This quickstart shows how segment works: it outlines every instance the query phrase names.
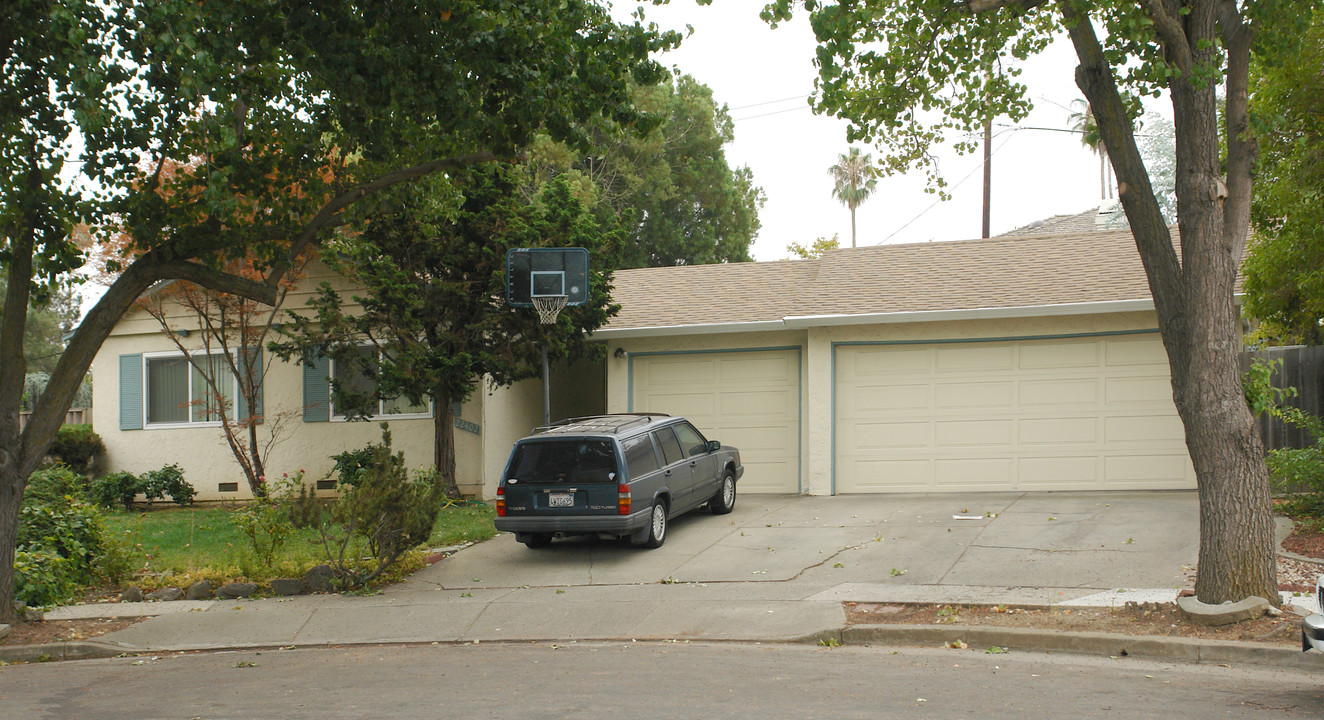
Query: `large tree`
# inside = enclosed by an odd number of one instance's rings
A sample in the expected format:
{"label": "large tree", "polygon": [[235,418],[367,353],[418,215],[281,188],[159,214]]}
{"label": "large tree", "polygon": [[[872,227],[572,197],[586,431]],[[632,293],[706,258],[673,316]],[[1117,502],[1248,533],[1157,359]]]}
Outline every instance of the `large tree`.
{"label": "large tree", "polygon": [[1256,230],[1244,267],[1247,312],[1263,322],[1257,333],[1263,340],[1277,344],[1324,344],[1324,233],[1324,23],[1317,19],[1307,33],[1300,51],[1280,63],[1258,63],[1253,80],[1257,115],[1262,125],[1260,166],[1251,218]]}
{"label": "large tree", "polygon": [[649,115],[653,126],[643,134],[607,121],[596,121],[586,128],[592,141],[580,151],[543,138],[529,153],[531,193],[535,193],[549,177],[569,175],[578,186],[578,195],[610,216],[620,216],[628,232],[615,262],[621,268],[750,261],[749,247],[760,230],[758,212],[765,200],[748,167],[730,168],[723,148],[734,139],[734,125],[725,107],[717,105],[709,88],[686,74],[656,85],[635,87],[633,95],[636,106]]}
{"label": "large tree", "polygon": [[[296,256],[350,219],[346,212],[388,187],[512,154],[540,129],[564,139],[582,139],[579,127],[597,115],[628,125],[635,116],[628,82],[655,83],[665,74],[648,54],[677,40],[639,23],[619,25],[596,0],[367,0],[308,3],[289,0],[15,1],[0,4],[0,261],[8,280],[0,323],[0,621],[12,619],[12,564],[19,508],[28,477],[41,460],[92,358],[121,315],[153,284],[172,278],[269,303]],[[118,277],[72,335],[26,428],[19,432],[18,413],[25,367],[21,344],[28,305],[39,304],[84,260],[70,232],[77,222],[133,238],[128,255],[116,261]],[[225,272],[224,262],[254,257],[263,276],[257,280]],[[195,173],[171,174],[168,167],[198,163]]]}
{"label": "large tree", "polygon": [[[1248,78],[1252,53],[1275,57],[1295,34],[1284,29],[1308,19],[1318,3],[1277,0],[892,0],[804,1],[819,41],[816,107],[849,119],[848,141],[877,142],[886,152],[891,170],[920,166],[934,172],[929,148],[951,134],[966,136],[957,146],[968,151],[990,111],[1019,121],[1031,104],[1011,62],[1038,52],[1065,32],[1077,54],[1076,82],[1092,109],[1118,182],[1119,194],[1147,274],[1171,371],[1173,394],[1197,477],[1201,524],[1197,597],[1208,604],[1260,595],[1277,603],[1270,493],[1263,452],[1242,394],[1238,357],[1241,345],[1234,287],[1247,236],[1256,142],[1249,120]],[[1166,91],[1173,105],[1176,145],[1179,246],[1173,239],[1154,196],[1133,130],[1140,107],[1137,97]],[[764,13],[772,21],[789,18],[799,2],[776,0]],[[1219,113],[1219,85],[1226,89],[1223,113]]]}
{"label": "large tree", "polygon": [[[361,232],[326,245],[323,257],[330,266],[365,289],[347,302],[327,284],[311,302],[312,315],[290,310],[286,341],[272,345],[284,358],[330,357],[338,369],[331,380],[334,405],[350,419],[379,416],[383,402],[406,400],[411,407],[433,406],[435,466],[453,496],[460,492],[455,476],[454,405],[466,401],[483,381],[499,386],[538,376],[543,346],[551,359],[572,358],[589,352],[586,334],[602,326],[619,308],[610,301],[610,268],[623,234],[615,224],[604,227],[574,196],[566,179],[553,179],[529,202],[520,194],[520,168],[489,165],[452,173],[447,177],[394,194],[396,201],[365,219]],[[589,249],[597,266],[590,279],[590,299],[582,306],[563,308],[555,325],[541,325],[533,310],[509,307],[506,300],[506,251],[526,247],[583,247]]]}

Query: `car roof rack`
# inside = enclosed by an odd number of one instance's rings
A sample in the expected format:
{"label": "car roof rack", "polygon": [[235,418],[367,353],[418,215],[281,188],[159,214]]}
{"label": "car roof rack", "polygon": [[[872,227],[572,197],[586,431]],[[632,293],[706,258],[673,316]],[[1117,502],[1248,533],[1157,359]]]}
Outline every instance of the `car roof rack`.
{"label": "car roof rack", "polygon": [[654,418],[662,418],[671,416],[662,413],[642,412],[607,414],[566,418],[552,423],[534,428],[533,434],[539,434],[556,430],[566,430],[572,427],[577,431],[602,433],[607,434],[617,434],[631,427],[641,424],[648,424]]}

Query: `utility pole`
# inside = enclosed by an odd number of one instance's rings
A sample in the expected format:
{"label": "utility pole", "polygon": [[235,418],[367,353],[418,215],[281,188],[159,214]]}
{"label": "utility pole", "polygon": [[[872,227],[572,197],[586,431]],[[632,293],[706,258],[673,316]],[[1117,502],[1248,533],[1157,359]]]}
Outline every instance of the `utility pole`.
{"label": "utility pole", "polygon": [[982,238],[990,238],[991,190],[991,159],[992,113],[986,116],[984,129],[983,148],[984,159],[983,164],[983,198],[982,221]]}

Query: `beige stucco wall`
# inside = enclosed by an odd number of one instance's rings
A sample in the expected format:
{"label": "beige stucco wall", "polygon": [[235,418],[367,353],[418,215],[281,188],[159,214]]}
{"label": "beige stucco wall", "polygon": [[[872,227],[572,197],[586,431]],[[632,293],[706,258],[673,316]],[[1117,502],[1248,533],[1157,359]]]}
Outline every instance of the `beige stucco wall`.
{"label": "beige stucco wall", "polygon": [[541,379],[523,381],[507,387],[496,387],[484,386],[482,407],[484,420],[481,453],[484,466],[481,499],[494,499],[497,485],[513,444],[528,433],[542,421],[542,388]]}
{"label": "beige stucco wall", "polygon": [[[856,325],[842,325],[785,331],[604,339],[606,346],[607,406],[609,413],[630,411],[630,353],[695,352],[758,348],[801,347],[802,473],[806,493],[816,495],[832,494],[833,440],[833,347],[835,343],[894,341],[926,341],[1038,337],[1155,329],[1158,323],[1153,311],[1107,314]],[[626,358],[613,357],[617,347],[626,351]]]}
{"label": "beige stucco wall", "polygon": [[[119,430],[119,355],[177,351],[177,347],[161,330],[159,321],[137,308],[124,317],[93,360],[94,384],[93,425],[107,447],[106,469],[139,473],[173,463],[182,466],[186,479],[196,487],[199,501],[249,498],[248,485],[218,425]],[[265,442],[276,431],[277,441],[266,459],[268,474],[273,477],[303,469],[307,483],[326,477],[333,465],[332,455],[381,440],[380,422],[303,422],[303,368],[295,363],[287,363],[264,353],[270,365],[263,387],[265,420],[258,431]],[[432,418],[388,419],[394,449],[403,452],[409,468],[432,467],[434,460],[434,422]],[[465,493],[479,494],[484,483],[482,435],[456,428],[457,480]],[[303,307],[315,283],[329,279],[342,290],[353,291],[338,277],[319,265],[310,268],[309,279],[287,298],[285,308]],[[482,427],[484,394],[478,391],[461,409],[460,419]],[[188,314],[171,312],[172,328],[188,327]],[[219,492],[219,483],[238,482],[239,492]],[[194,346],[201,343],[196,332],[184,340]]]}

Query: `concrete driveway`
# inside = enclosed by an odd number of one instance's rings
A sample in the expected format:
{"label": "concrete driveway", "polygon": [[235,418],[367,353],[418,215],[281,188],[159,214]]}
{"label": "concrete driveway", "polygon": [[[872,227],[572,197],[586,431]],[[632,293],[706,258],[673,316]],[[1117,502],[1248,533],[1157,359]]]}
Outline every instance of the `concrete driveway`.
{"label": "concrete driveway", "polygon": [[1052,599],[1033,591],[1027,602],[1060,601],[1122,588],[1171,589],[1189,586],[1198,551],[1198,507],[1195,492],[1061,492],[946,495],[870,495],[829,497],[740,495],[734,513],[715,517],[701,511],[673,520],[664,547],[645,551],[620,542],[583,538],[556,541],[547,549],[529,550],[508,534],[483,542],[417,574],[399,590],[620,586],[680,583],[739,584],[751,595],[765,595],[773,584],[799,597],[830,591],[844,599],[879,599],[943,587],[948,598],[958,589],[1007,591],[1014,588],[1053,590]]}

